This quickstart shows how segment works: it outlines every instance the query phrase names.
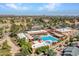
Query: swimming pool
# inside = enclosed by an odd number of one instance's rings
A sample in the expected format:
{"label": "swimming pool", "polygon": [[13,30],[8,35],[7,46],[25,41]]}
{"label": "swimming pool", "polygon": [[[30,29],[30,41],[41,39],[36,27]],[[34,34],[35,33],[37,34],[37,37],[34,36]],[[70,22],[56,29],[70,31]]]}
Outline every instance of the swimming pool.
{"label": "swimming pool", "polygon": [[47,41],[58,42],[59,39],[54,37],[50,35],[45,35],[47,36],[43,36],[39,37],[44,41]]}

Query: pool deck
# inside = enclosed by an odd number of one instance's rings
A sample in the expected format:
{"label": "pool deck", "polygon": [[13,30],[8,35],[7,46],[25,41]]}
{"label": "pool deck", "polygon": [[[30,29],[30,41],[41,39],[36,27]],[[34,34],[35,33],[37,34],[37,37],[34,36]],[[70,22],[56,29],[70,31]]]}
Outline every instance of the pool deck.
{"label": "pool deck", "polygon": [[[48,41],[51,40],[53,44],[54,40],[55,42],[59,42],[56,40],[60,40],[60,38],[58,38],[52,35],[51,33],[53,33],[55,35],[60,37],[64,35],[65,36],[63,33],[59,33],[55,31],[57,30],[47,29],[49,30],[42,30],[32,31],[28,31],[26,36],[30,39],[34,39],[34,35],[35,37],[37,34],[38,37],[37,43],[33,43],[36,45],[38,45],[42,43],[43,41]],[[44,37],[44,35],[46,38],[46,40],[44,40],[42,39],[44,38],[39,38],[41,37]],[[40,39],[43,40],[42,42],[40,43],[38,41]],[[49,38],[45,36],[48,36],[49,35],[52,37],[50,38]],[[40,32],[40,36],[39,34]],[[45,35],[45,34],[46,34],[47,35]],[[67,35],[66,34],[66,36],[67,36]],[[32,40],[32,42],[33,42],[33,41]]]}

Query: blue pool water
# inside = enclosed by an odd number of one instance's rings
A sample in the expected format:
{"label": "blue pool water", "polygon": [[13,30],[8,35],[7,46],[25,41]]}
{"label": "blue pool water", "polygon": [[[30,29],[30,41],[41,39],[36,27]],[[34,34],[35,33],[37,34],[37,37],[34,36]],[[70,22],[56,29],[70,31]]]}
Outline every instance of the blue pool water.
{"label": "blue pool water", "polygon": [[46,35],[48,36],[41,36],[41,39],[45,41],[47,41],[58,42],[59,39],[52,36],[50,35]]}

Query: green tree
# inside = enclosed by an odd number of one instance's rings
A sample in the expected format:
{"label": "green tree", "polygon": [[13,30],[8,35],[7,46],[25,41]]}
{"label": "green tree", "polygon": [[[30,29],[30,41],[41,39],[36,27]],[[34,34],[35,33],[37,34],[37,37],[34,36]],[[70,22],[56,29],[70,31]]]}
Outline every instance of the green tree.
{"label": "green tree", "polygon": [[2,38],[3,34],[3,28],[0,28],[0,38]]}
{"label": "green tree", "polygon": [[75,38],[77,39],[78,42],[79,40],[79,36],[78,34]]}
{"label": "green tree", "polygon": [[11,20],[10,21],[11,24],[15,23],[13,19]]}
{"label": "green tree", "polygon": [[37,54],[44,53],[45,54],[49,48],[49,46],[42,46],[44,47],[37,48],[35,52]]}
{"label": "green tree", "polygon": [[25,39],[20,39],[19,38],[18,43],[21,48],[19,55],[24,55],[22,56],[30,55],[32,52],[31,43],[30,42],[26,42]]}
{"label": "green tree", "polygon": [[73,42],[73,38],[70,38],[69,42]]}
{"label": "green tree", "polygon": [[20,27],[19,25],[13,24],[12,25],[10,31],[10,32],[15,33],[19,31]]}
{"label": "green tree", "polygon": [[52,50],[54,49],[50,49],[47,51],[47,55],[50,56],[55,56],[56,54],[57,53]]}
{"label": "green tree", "polygon": [[13,37],[17,36],[16,35],[16,33],[18,33],[20,29],[19,25],[13,24],[12,25],[10,31],[11,32],[10,36]]}

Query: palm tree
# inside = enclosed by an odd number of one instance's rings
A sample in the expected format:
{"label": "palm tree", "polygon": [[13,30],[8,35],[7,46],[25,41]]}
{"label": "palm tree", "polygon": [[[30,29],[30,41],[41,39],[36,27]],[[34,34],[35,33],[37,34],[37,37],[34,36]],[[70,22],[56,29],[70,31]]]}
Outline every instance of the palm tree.
{"label": "palm tree", "polygon": [[4,37],[3,36],[3,30],[5,29],[1,28],[0,29],[0,38]]}
{"label": "palm tree", "polygon": [[48,46],[42,46],[44,47],[37,48],[35,52],[37,54],[42,54],[40,53],[46,54],[46,53],[49,48]]}
{"label": "palm tree", "polygon": [[18,39],[18,43],[21,48],[19,55],[25,56],[28,55],[32,54],[31,42],[30,44],[30,42],[26,42],[24,38],[22,39]]}
{"label": "palm tree", "polygon": [[56,51],[55,53],[52,49],[50,49],[47,51],[47,55],[50,56],[55,56],[56,55]]}

